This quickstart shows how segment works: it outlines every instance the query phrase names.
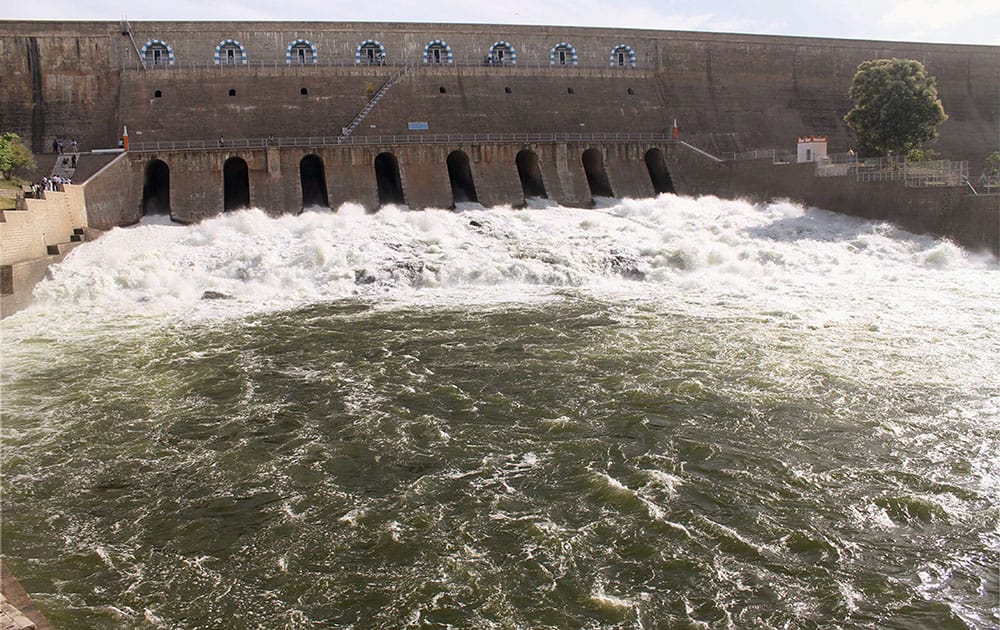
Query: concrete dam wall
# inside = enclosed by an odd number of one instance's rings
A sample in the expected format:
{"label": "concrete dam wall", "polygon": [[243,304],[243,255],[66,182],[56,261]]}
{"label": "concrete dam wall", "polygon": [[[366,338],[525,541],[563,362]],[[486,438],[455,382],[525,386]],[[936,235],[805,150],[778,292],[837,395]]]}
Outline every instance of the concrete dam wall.
{"label": "concrete dam wall", "polygon": [[597,132],[666,132],[676,118],[687,141],[718,155],[760,147],[793,149],[797,135],[828,135],[832,151],[846,151],[854,144],[841,118],[849,109],[847,91],[858,63],[878,57],[918,58],[936,78],[948,119],[934,148],[946,159],[970,159],[974,171],[997,145],[1000,134],[1000,48],[993,47],[620,29],[436,24],[241,22],[92,22],[73,23],[0,21],[0,125],[31,139],[35,152],[46,150],[54,137],[77,138],[84,148],[115,145],[123,124],[129,127],[134,142],[254,137],[335,136],[356,117],[373,93],[403,65],[411,68],[354,132],[355,136],[407,134],[410,123],[426,123],[428,133]]}

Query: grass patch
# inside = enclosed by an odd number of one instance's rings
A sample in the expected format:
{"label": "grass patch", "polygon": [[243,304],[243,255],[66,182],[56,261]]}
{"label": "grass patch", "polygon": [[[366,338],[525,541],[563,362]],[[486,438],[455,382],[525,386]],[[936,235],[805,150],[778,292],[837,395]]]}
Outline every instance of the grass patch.
{"label": "grass patch", "polygon": [[21,187],[27,182],[16,177],[9,180],[0,178],[0,194],[8,190],[18,193],[21,192]]}
{"label": "grass patch", "polygon": [[17,178],[7,180],[0,178],[0,210],[14,210],[16,206],[15,196],[22,193],[22,185],[26,182]]}

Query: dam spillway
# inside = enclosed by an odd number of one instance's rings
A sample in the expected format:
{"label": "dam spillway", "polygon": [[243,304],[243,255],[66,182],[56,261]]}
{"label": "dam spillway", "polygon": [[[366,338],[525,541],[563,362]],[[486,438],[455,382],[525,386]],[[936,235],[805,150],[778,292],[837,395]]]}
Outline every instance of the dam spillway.
{"label": "dam spillway", "polygon": [[[524,207],[530,198],[542,198],[573,206],[592,206],[595,198],[650,197],[674,190],[666,156],[679,149],[676,141],[660,134],[521,134],[470,134],[466,135],[363,137],[344,143],[322,138],[230,140],[223,146],[214,143],[191,147],[191,143],[149,143],[129,151],[127,181],[142,182],[142,187],[118,183],[118,194],[127,198],[126,207],[168,214],[180,222],[192,222],[237,207],[291,208],[315,205],[335,207],[348,202],[359,203],[373,212],[388,203],[416,208],[454,207],[463,202]],[[104,217],[91,210],[91,225],[96,227],[135,222],[139,215],[133,210],[130,216]]]}

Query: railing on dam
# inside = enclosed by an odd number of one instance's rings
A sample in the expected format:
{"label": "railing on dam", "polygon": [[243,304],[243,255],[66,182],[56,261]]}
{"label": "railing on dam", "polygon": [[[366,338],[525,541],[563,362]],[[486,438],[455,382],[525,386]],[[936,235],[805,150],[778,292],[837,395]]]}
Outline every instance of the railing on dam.
{"label": "railing on dam", "polygon": [[675,142],[671,135],[662,133],[511,133],[489,134],[424,134],[351,136],[345,139],[334,136],[280,138],[264,138],[138,142],[130,143],[129,152],[149,152],[199,150],[264,149],[268,147],[381,146],[411,144],[499,144],[522,143],[585,142],[646,142],[669,143]]}
{"label": "railing on dam", "polygon": [[924,161],[911,161],[903,157],[860,158],[850,153],[825,156],[816,162],[816,176],[821,177],[854,176],[857,182],[903,181],[905,186],[914,188],[964,186],[969,183],[969,161],[936,160]]}
{"label": "railing on dam", "polygon": [[289,62],[285,59],[249,59],[244,63],[217,63],[212,60],[182,61],[156,63],[149,61],[143,62],[132,57],[122,60],[122,69],[127,70],[173,70],[192,69],[245,70],[287,68],[291,69],[334,68],[375,69],[382,67],[436,68],[441,69],[461,67],[468,68],[475,67],[495,69],[533,69],[586,70],[608,70],[624,72],[634,72],[640,69],[629,64],[622,65],[605,63],[587,65],[583,63],[569,64],[553,63],[549,61],[528,61],[520,59],[516,62],[493,62],[458,60],[448,63],[424,62],[420,60],[387,60],[383,62],[356,61],[352,56],[344,59],[309,61],[302,63],[295,61]]}

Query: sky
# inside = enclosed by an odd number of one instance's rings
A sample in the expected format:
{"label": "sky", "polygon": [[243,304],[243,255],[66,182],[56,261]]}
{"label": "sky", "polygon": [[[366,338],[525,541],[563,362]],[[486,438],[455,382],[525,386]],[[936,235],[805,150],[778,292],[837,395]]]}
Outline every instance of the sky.
{"label": "sky", "polygon": [[282,20],[475,23],[639,28],[923,42],[1000,45],[1000,0],[843,0],[822,2],[786,0],[686,0],[505,0],[501,3],[494,0],[305,0],[176,0],[137,3],[118,0],[41,0],[8,6],[3,19],[117,20],[124,16],[132,20]]}

